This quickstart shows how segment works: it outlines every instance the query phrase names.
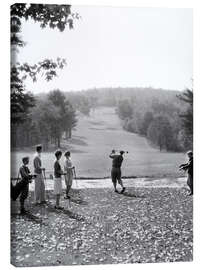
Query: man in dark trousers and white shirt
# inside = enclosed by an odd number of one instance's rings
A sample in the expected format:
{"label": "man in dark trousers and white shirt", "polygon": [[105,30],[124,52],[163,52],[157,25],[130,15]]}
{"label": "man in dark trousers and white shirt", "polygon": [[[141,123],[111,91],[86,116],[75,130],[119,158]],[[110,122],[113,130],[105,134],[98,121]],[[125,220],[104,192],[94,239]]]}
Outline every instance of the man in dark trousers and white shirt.
{"label": "man in dark trousers and white shirt", "polygon": [[115,192],[119,193],[118,192],[117,188],[116,190],[117,182],[121,185],[122,189],[121,192],[122,194],[125,190],[125,186],[124,188],[123,183],[121,177],[121,166],[123,161],[123,157],[124,151],[120,151],[120,154],[116,154],[115,150],[112,150],[111,154],[108,156],[113,159],[112,161],[112,165],[111,176],[115,191]]}

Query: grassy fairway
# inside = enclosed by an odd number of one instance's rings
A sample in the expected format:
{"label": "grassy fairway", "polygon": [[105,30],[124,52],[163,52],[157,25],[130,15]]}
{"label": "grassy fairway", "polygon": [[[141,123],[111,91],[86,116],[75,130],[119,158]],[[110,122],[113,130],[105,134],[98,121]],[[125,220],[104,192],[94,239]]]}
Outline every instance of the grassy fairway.
{"label": "grassy fairway", "polygon": [[[180,175],[177,169],[179,164],[185,161],[185,156],[181,153],[171,153],[161,152],[157,149],[151,147],[145,138],[132,133],[127,132],[122,129],[120,121],[115,113],[115,109],[106,107],[97,109],[88,117],[80,115],[78,124],[76,129],[73,133],[72,139],[62,142],[62,149],[66,149],[72,151],[72,159],[77,169],[77,176],[96,177],[105,177],[110,175],[111,161],[108,156],[110,152],[113,148],[129,151],[129,154],[125,155],[125,159],[123,163],[123,175],[128,176],[152,176],[156,177],[163,176],[173,176]],[[33,151],[18,152],[12,153],[12,174],[13,176],[17,174],[17,169],[20,164],[20,160],[24,154],[29,154],[31,158],[31,169],[32,167],[32,159]],[[53,171],[53,167],[54,157],[53,153],[43,153],[43,164],[46,168],[48,173]]]}
{"label": "grassy fairway", "polygon": [[191,261],[193,257],[192,253],[193,239],[192,210],[193,205],[191,196],[186,196],[184,189],[168,188],[128,188],[126,193],[122,195],[114,193],[111,189],[96,189],[71,190],[71,207],[67,200],[62,199],[61,203],[65,210],[59,211],[54,209],[54,200],[53,193],[50,192],[51,203],[47,206],[36,207],[31,204],[29,207],[34,216],[13,216],[11,222],[11,260],[14,265],[19,266],[65,265],[82,264],[131,263],[162,262],[187,261]]}

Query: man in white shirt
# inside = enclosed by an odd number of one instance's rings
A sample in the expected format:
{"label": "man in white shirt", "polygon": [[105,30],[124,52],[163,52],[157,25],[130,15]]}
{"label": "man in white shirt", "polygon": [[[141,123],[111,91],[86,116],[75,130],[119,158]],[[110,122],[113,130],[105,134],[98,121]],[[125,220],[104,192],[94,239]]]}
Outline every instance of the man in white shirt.
{"label": "man in white shirt", "polygon": [[36,148],[36,151],[33,162],[34,168],[34,173],[36,174],[35,185],[35,203],[37,204],[46,203],[45,198],[45,186],[43,177],[42,172],[44,169],[43,167],[42,169],[41,154],[42,150],[42,146],[40,145],[39,144]]}

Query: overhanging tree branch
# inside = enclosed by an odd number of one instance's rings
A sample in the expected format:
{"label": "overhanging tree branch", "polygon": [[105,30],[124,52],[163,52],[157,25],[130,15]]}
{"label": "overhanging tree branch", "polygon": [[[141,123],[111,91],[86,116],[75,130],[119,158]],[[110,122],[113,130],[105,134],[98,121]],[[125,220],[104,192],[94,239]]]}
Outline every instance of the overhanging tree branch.
{"label": "overhanging tree branch", "polygon": [[[22,47],[26,45],[21,36],[20,35],[22,25],[22,21],[32,20],[35,22],[39,23],[41,28],[48,27],[52,29],[56,29],[63,32],[67,26],[69,29],[73,29],[73,23],[74,19],[79,19],[79,15],[76,13],[71,13],[71,5],[59,5],[37,4],[26,4],[18,3],[11,6],[11,47],[16,49],[18,47]],[[58,57],[56,61],[50,59],[46,59],[37,63],[33,65],[29,65],[28,63],[21,64],[17,63],[11,63],[11,122],[24,121],[24,117],[19,117],[23,114],[22,110],[24,110],[25,116],[30,106],[30,103],[23,99],[28,99],[29,93],[25,94],[25,87],[22,82],[29,76],[35,83],[40,74],[48,81],[52,80],[53,78],[57,76],[57,70],[63,68],[66,64],[66,60]],[[31,94],[29,99],[33,100],[33,96]],[[18,117],[13,117],[18,114]]]}

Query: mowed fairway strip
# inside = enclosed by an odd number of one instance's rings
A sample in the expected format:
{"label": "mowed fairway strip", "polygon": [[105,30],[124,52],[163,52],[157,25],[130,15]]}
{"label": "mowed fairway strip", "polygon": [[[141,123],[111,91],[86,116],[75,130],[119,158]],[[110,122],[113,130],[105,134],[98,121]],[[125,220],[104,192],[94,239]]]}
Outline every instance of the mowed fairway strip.
{"label": "mowed fairway strip", "polygon": [[[123,176],[137,176],[141,177],[147,176],[151,177],[180,176],[178,169],[178,164],[185,162],[185,155],[182,153],[175,153],[161,152],[157,149],[150,146],[145,138],[133,133],[128,132],[122,129],[121,123],[115,112],[115,108],[109,107],[102,107],[94,110],[89,117],[81,115],[78,116],[78,123],[75,131],[73,130],[72,138],[67,141],[63,140],[61,145],[63,150],[70,150],[72,153],[72,159],[76,168],[77,177],[106,177],[110,176],[111,160],[109,154],[113,148],[129,151],[129,153],[124,156],[123,169]],[[30,164],[32,168],[33,151],[12,152],[12,174],[14,177],[17,173],[17,169],[21,163],[21,158],[25,155],[30,155]],[[48,174],[53,172],[54,153],[50,152],[47,152],[42,154],[43,165],[47,170]]]}

